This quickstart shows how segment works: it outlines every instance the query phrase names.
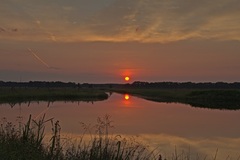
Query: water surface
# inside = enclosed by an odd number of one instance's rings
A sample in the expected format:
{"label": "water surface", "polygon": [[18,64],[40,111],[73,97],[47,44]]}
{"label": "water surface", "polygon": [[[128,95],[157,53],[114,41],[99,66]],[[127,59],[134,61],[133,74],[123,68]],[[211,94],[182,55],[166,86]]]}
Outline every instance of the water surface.
{"label": "water surface", "polygon": [[207,157],[211,160],[217,150],[218,159],[225,159],[229,156],[234,159],[237,159],[240,155],[240,111],[218,110],[195,108],[189,105],[172,103],[161,103],[148,101],[140,98],[113,93],[108,100],[104,101],[85,103],[87,102],[52,102],[54,103],[42,102],[27,103],[11,107],[10,105],[6,104],[0,106],[0,115],[2,123],[6,119],[9,121],[18,121],[20,116],[24,119],[22,120],[26,122],[30,113],[36,119],[45,114],[47,118],[53,118],[60,121],[62,132],[74,135],[82,133],[80,122],[95,125],[97,117],[102,117],[107,114],[110,115],[113,122],[114,128],[110,130],[111,133],[116,134],[120,134],[126,136],[134,136],[138,140],[154,148],[158,147],[161,153],[166,156],[171,156],[176,147],[179,152],[182,152],[182,150],[190,152],[192,156]]}

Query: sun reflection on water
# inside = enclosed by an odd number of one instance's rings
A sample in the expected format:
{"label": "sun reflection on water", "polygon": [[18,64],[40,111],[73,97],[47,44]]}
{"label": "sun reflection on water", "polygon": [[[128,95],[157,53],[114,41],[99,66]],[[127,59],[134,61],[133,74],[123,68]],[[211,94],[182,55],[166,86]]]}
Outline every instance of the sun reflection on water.
{"label": "sun reflection on water", "polygon": [[124,97],[124,99],[128,101],[130,98],[129,94],[125,94]]}
{"label": "sun reflection on water", "polygon": [[124,94],[123,102],[124,106],[130,107],[129,106],[131,105],[131,99],[129,94]]}

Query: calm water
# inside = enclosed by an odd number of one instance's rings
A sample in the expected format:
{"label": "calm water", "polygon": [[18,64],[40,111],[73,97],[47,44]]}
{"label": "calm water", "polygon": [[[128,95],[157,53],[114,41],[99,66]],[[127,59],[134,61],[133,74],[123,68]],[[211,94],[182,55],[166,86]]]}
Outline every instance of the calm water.
{"label": "calm water", "polygon": [[218,151],[218,159],[227,159],[228,155],[233,159],[237,159],[240,155],[240,111],[213,110],[209,109],[194,108],[188,105],[171,103],[161,103],[153,102],[131,96],[129,97],[118,94],[112,94],[108,100],[93,103],[79,102],[66,102],[56,102],[49,104],[46,102],[16,105],[12,108],[9,104],[0,105],[0,116],[2,122],[4,117],[9,121],[17,121],[17,116],[22,116],[25,123],[30,113],[35,119],[46,113],[47,118],[52,118],[53,116],[55,120],[59,120],[62,128],[62,132],[74,135],[82,133],[80,122],[84,122],[88,124],[96,124],[97,117],[102,117],[107,114],[111,116],[111,120],[113,120],[114,129],[110,130],[111,133],[116,134],[120,134],[126,136],[134,136],[136,140],[141,141],[145,144],[149,145],[154,148],[158,147],[158,148],[163,155],[171,156],[176,147],[179,152],[186,151],[191,153],[194,158],[198,154],[200,158],[207,156],[208,160],[213,158],[217,149]]}

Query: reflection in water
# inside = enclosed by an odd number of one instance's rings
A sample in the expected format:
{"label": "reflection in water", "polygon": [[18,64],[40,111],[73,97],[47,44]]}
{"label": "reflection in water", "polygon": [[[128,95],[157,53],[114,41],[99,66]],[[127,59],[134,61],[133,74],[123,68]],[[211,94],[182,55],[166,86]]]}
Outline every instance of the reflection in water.
{"label": "reflection in water", "polygon": [[6,117],[7,122],[8,121],[16,122],[20,120],[26,122],[30,114],[35,118],[41,117],[45,113],[47,119],[53,118],[60,121],[62,132],[66,133],[77,134],[82,133],[80,122],[84,122],[88,124],[96,124],[97,117],[102,117],[107,114],[111,116],[114,123],[114,129],[110,131],[114,134],[119,134],[129,136],[138,136],[138,139],[142,141],[146,144],[152,146],[153,148],[158,147],[161,153],[168,155],[171,155],[174,151],[175,146],[181,153],[182,149],[188,151],[190,147],[191,154],[200,154],[204,156],[208,155],[208,159],[212,158],[218,148],[218,159],[227,159],[228,154],[233,159],[237,159],[240,154],[239,152],[240,144],[240,126],[238,122],[240,121],[240,111],[212,110],[208,109],[194,108],[188,105],[172,103],[162,103],[152,102],[135,97],[131,97],[128,95],[112,94],[108,100],[94,103],[72,102],[65,103],[61,102],[47,103],[49,102],[31,103],[30,107],[28,103],[17,105],[17,104],[12,108],[8,105],[0,105],[0,118]]}
{"label": "reflection in water", "polygon": [[226,138],[222,137],[210,138],[188,138],[176,136],[161,134],[142,134],[138,136],[140,137],[139,138],[143,143],[148,144],[152,144],[152,149],[159,148],[162,155],[163,154],[168,159],[172,159],[171,157],[175,149],[177,150],[178,154],[178,155],[185,154],[185,156],[189,156],[192,157],[188,159],[197,159],[204,160],[202,159],[212,160],[216,153],[217,151],[217,160],[238,159],[239,159],[240,155],[239,146],[240,148],[240,138]]}
{"label": "reflection in water", "polygon": [[132,102],[130,98],[130,95],[128,94],[124,94],[124,97],[122,101],[124,105],[124,107],[132,107],[132,103],[130,102]]}
{"label": "reflection in water", "polygon": [[129,100],[129,98],[130,98],[128,94],[125,94],[124,96],[125,100]]}

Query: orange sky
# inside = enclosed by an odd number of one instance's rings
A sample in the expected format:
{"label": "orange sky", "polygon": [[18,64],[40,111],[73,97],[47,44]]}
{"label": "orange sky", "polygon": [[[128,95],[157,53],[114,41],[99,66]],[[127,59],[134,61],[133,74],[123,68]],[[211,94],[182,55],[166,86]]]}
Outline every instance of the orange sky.
{"label": "orange sky", "polygon": [[100,2],[96,0],[82,1],[84,0],[75,1],[71,0],[67,1],[60,0],[56,1],[8,0],[2,0],[0,8],[0,80],[7,81],[32,81],[36,80],[85,82],[98,83],[124,83],[124,76],[130,76],[132,82],[137,80],[144,81],[230,81],[240,81],[240,62],[240,2],[233,0],[216,0],[210,1],[204,0],[200,2],[174,0],[170,1],[160,0],[104,0]]}

